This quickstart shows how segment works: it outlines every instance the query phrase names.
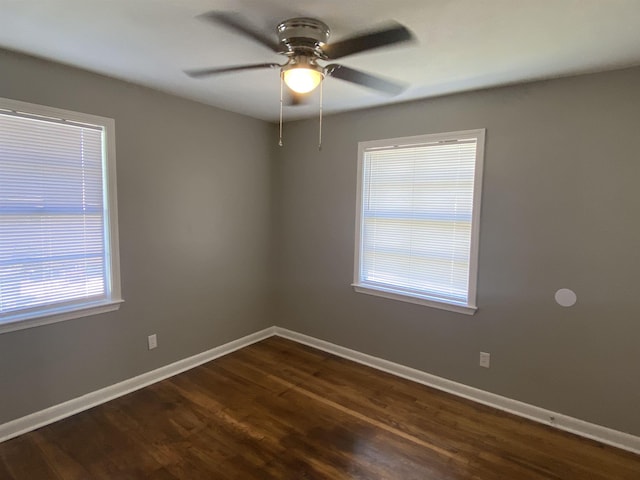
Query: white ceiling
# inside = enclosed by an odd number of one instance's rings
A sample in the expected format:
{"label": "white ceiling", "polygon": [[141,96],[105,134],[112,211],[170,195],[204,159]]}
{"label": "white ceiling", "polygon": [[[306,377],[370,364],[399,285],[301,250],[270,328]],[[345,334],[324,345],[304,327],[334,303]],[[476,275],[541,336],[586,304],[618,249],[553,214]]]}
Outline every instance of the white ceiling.
{"label": "white ceiling", "polygon": [[[310,16],[325,21],[331,28],[333,41],[394,19],[411,29],[419,41],[347,57],[338,61],[348,66],[410,83],[410,88],[399,97],[388,98],[364,88],[329,78],[324,87],[324,112],[328,113],[528,80],[604,70],[640,64],[640,0],[300,0],[296,2],[289,0],[0,0],[0,46],[31,54],[144,85],[236,112],[267,120],[277,120],[279,111],[279,76],[277,70],[260,70],[240,72],[202,79],[192,79],[182,72],[187,69],[282,61],[282,57],[226,28],[195,18],[200,14],[213,10],[236,11],[257,27],[270,32],[280,20],[294,16]],[[285,120],[317,115],[317,104],[299,107],[285,107]]]}

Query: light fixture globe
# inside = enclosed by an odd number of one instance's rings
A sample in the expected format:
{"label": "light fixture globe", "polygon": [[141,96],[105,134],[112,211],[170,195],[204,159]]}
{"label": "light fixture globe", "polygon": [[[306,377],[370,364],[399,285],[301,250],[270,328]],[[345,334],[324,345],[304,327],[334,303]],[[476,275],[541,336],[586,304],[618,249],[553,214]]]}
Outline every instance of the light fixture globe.
{"label": "light fixture globe", "polygon": [[304,94],[312,91],[319,85],[323,78],[323,73],[316,69],[308,68],[308,66],[299,66],[282,71],[286,85],[294,92]]}
{"label": "light fixture globe", "polygon": [[299,55],[291,56],[288,63],[282,67],[281,71],[282,77],[286,85],[294,92],[304,94],[312,91],[321,83],[324,77],[324,68],[318,65],[315,58],[310,55]]}

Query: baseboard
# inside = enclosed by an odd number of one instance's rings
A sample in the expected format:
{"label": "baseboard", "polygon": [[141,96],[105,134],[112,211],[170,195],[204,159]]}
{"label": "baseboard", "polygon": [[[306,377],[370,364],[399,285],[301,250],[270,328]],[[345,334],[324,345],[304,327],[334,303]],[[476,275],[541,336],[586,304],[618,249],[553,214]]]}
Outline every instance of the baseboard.
{"label": "baseboard", "polygon": [[309,336],[279,327],[274,327],[275,335],[292,340],[364,365],[419,383],[522,417],[609,445],[635,453],[640,455],[640,437],[615,430],[505,397],[462,384],[415,369],[369,355]]}
{"label": "baseboard", "polygon": [[270,327],[185,359],[37,412],[0,425],[0,442],[7,440],[91,408],[188,370],[274,335],[280,336],[415,382],[423,384],[470,400],[609,445],[635,453],[640,455],[640,437],[615,430],[478,389],[421,371],[340,346],[329,342],[279,327]]}
{"label": "baseboard", "polygon": [[274,335],[275,327],[270,327],[193,356],[126,380],[65,402],[0,425],[0,442],[7,440],[73,415],[173,376],[252,344]]}

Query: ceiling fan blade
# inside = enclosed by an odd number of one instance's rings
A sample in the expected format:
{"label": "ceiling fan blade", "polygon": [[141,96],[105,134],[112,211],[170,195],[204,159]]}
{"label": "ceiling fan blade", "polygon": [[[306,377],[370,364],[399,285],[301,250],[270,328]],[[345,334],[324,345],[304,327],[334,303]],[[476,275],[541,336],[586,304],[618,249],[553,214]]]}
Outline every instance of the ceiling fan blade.
{"label": "ceiling fan blade", "polygon": [[204,19],[221,24],[256,41],[264,46],[277,53],[280,49],[279,44],[275,39],[258,30],[253,26],[246,22],[241,15],[233,12],[229,12],[211,11],[199,16]]}
{"label": "ceiling fan blade", "polygon": [[247,70],[267,68],[280,68],[281,65],[274,63],[263,63],[261,64],[253,64],[249,65],[235,66],[216,68],[201,69],[191,70],[185,70],[184,74],[185,73],[191,77],[198,78],[216,74]]}
{"label": "ceiling fan blade", "polygon": [[395,22],[383,29],[354,36],[338,42],[326,45],[323,49],[328,59],[338,59],[356,53],[383,47],[397,43],[413,40],[414,36],[407,28]]}
{"label": "ceiling fan blade", "polygon": [[406,85],[391,81],[375,76],[338,64],[331,64],[325,67],[326,75],[373,89],[389,95],[397,95],[404,91],[407,87]]}

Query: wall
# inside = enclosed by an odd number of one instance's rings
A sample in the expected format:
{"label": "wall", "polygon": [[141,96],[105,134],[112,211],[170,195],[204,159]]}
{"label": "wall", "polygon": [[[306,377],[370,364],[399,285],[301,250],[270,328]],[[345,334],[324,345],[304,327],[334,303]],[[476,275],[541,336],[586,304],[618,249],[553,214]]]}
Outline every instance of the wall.
{"label": "wall", "polygon": [[[635,140],[640,119],[640,68],[475,92],[325,117],[323,152],[316,151],[317,120],[286,123],[284,148],[276,149],[272,125],[87,72],[0,50],[0,96],[115,118],[116,124],[119,215],[123,307],[115,312],[0,335],[0,424],[189,356],[275,324],[482,389],[640,436],[640,387],[635,370],[640,363],[637,280],[640,265],[637,186],[640,170]],[[467,316],[355,293],[352,289],[357,141],[487,127],[480,243],[478,313]],[[578,305],[565,309],[554,304],[553,293],[564,286],[577,291]],[[477,367],[480,350],[492,353],[491,370]],[[157,332],[160,348],[147,351],[146,335]]]}
{"label": "wall", "polygon": [[[278,325],[462,383],[628,433],[640,435],[640,384],[637,373],[640,362],[640,298],[637,292],[640,260],[638,128],[640,124],[640,69],[627,70],[492,89],[325,117],[322,152],[316,149],[317,120],[299,121],[285,125],[286,143],[275,166],[276,243],[279,247],[278,293],[275,304]],[[357,151],[358,141],[479,128],[487,128],[481,222],[477,314],[469,316],[357,293],[352,291]],[[554,303],[555,290],[565,287],[577,291],[578,303],[569,309]],[[479,351],[491,352],[491,369],[478,367]]]}
{"label": "wall", "polygon": [[[214,347],[274,324],[266,313],[270,226],[270,155],[266,148],[273,140],[273,127],[263,122],[173,97],[148,89],[52,63],[0,50],[0,96],[9,98],[114,118],[116,123],[118,200],[122,287],[125,302],[119,311],[0,335],[0,424]],[[146,336],[157,332],[159,348],[147,351]]]}

